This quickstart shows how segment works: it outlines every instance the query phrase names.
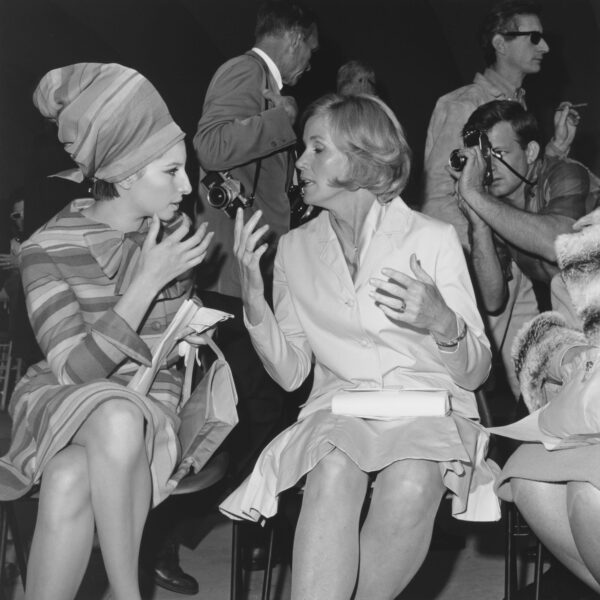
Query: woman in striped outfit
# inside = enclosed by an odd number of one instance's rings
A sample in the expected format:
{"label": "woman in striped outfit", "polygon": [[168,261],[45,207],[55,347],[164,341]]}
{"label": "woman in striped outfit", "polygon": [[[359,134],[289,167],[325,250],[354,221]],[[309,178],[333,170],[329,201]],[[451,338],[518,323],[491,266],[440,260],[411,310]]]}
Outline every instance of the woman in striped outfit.
{"label": "woman in striped outfit", "polygon": [[21,268],[30,319],[46,359],[30,368],[10,399],[14,438],[9,453],[0,460],[0,500],[16,499],[41,482],[39,511],[29,562],[26,598],[30,600],[63,600],[75,597],[87,565],[96,528],[114,600],[140,600],[137,561],[141,536],[149,508],[166,497],[170,490],[168,480],[178,462],[176,410],[182,382],[174,367],[176,356],[166,359],[147,397],[126,388],[127,384],[140,364],[149,364],[153,346],[191,290],[191,269],[204,259],[211,236],[203,225],[188,238],[189,219],[178,212],[179,202],[192,190],[184,168],[186,157],[183,135],[155,88],[136,71],[114,64],[83,63],[53,70],[43,77],[34,94],[34,103],[43,115],[57,122],[60,140],[78,166],[76,175],[93,179],[92,198],[74,200],[22,245]]}

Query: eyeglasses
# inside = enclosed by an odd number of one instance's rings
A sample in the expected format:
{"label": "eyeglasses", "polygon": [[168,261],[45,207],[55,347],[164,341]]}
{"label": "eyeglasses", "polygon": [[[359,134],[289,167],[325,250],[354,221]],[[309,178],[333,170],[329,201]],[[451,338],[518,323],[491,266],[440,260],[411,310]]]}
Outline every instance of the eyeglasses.
{"label": "eyeglasses", "polygon": [[516,37],[521,36],[529,36],[530,41],[533,45],[537,45],[543,40],[545,40],[544,35],[542,32],[535,30],[529,31],[512,31],[502,32],[502,36],[512,36]]}

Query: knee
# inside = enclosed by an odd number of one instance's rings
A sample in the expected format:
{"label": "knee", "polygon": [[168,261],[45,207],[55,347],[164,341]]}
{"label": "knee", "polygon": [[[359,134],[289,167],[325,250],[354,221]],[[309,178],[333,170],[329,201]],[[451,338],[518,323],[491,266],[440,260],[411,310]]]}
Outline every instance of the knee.
{"label": "knee", "polygon": [[78,458],[74,457],[72,453],[68,456],[62,456],[60,453],[50,460],[43,473],[42,478],[40,497],[40,513],[46,514],[46,520],[50,523],[61,519],[71,519],[90,506],[90,488],[87,463],[83,454]]}
{"label": "knee", "polygon": [[342,496],[347,499],[356,498],[358,502],[365,497],[368,480],[368,475],[364,472],[344,453],[336,449],[324,457],[307,476],[304,494],[305,499],[311,499],[321,502],[329,500],[339,503]]}
{"label": "knee", "polygon": [[570,520],[578,519],[582,519],[589,522],[590,519],[600,519],[600,490],[590,483],[586,482],[576,482],[572,481],[567,483],[567,511]]}
{"label": "knee", "polygon": [[372,506],[377,507],[396,516],[399,523],[406,524],[415,523],[435,516],[445,488],[444,488],[438,466],[434,463],[427,463],[423,461],[415,461],[412,465],[407,461],[401,461],[405,464],[397,463],[387,468],[378,475],[374,485]]}
{"label": "knee", "polygon": [[135,459],[144,448],[144,419],[140,410],[131,401],[115,399],[103,403],[89,416],[90,426],[90,440],[93,446],[93,450],[119,462],[126,462],[131,459]]}

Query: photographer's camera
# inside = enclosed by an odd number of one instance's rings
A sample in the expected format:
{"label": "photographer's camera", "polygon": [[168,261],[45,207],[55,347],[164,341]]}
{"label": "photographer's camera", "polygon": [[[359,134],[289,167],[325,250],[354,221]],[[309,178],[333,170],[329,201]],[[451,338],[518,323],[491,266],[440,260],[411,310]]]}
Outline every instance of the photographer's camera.
{"label": "photographer's camera", "polygon": [[244,190],[241,182],[231,176],[229,172],[224,171],[222,172],[209,172],[201,181],[208,204],[213,207],[224,211],[230,218],[234,218],[238,208],[246,209],[252,206],[253,202],[253,198],[249,198],[244,195]]}
{"label": "photographer's camera", "polygon": [[[479,147],[483,158],[486,164],[483,179],[483,185],[490,185],[493,179],[492,162],[493,152],[491,144],[487,135],[484,131],[476,130],[468,130],[463,135],[463,139],[465,147]],[[458,172],[462,171],[466,163],[467,159],[462,153],[461,149],[454,149],[449,156],[449,165],[453,170]]]}

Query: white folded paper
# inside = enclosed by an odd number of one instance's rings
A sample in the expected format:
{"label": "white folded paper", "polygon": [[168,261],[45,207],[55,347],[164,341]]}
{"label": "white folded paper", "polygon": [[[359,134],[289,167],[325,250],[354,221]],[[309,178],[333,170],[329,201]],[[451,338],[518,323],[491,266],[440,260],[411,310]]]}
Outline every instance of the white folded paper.
{"label": "white folded paper", "polygon": [[159,342],[153,349],[151,366],[141,366],[130,381],[128,387],[143,394],[147,394],[161,365],[178,342],[190,334],[200,334],[220,322],[233,317],[233,315],[214,309],[202,306],[193,297],[184,301],[179,308],[173,319],[163,334]]}
{"label": "white folded paper", "polygon": [[443,416],[448,414],[451,409],[450,398],[447,390],[439,389],[401,389],[378,389],[368,390],[362,389],[342,390],[334,395],[332,401],[332,413],[370,419],[389,420],[404,417],[427,416]]}

